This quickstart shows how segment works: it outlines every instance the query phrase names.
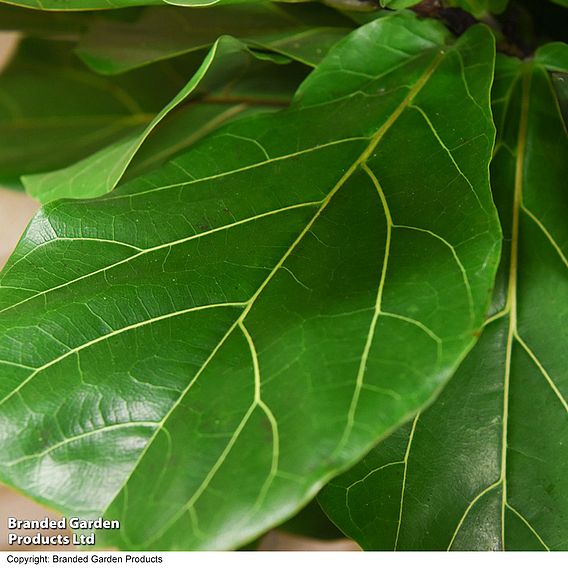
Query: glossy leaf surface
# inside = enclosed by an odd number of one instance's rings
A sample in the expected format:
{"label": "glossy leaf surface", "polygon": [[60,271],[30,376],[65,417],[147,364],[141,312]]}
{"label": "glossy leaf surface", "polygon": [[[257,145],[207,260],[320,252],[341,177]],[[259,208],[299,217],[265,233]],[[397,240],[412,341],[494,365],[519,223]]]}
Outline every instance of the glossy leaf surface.
{"label": "glossy leaf surface", "polygon": [[500,57],[493,94],[495,118],[500,135],[492,167],[492,185],[505,235],[505,246],[491,313],[480,340],[436,402],[410,424],[377,446],[360,464],[330,484],[319,499],[340,528],[366,548],[413,550],[566,550],[568,546],[568,402],[568,358],[566,348],[568,337],[568,243],[567,216],[568,140],[549,70],[564,68],[566,48],[556,44],[540,49],[531,63]]}
{"label": "glossy leaf surface", "polygon": [[[489,190],[488,167],[495,135],[488,101],[494,54],[491,32],[475,26],[454,43],[441,25],[403,13],[377,20],[357,30],[335,48],[301,86],[290,109],[240,120],[220,129],[169,164],[92,201],[58,201],[40,210],[0,278],[0,476],[5,482],[62,511],[121,519],[121,531],[100,535],[100,544],[130,549],[204,549],[238,547],[297,512],[333,476],[365,454],[378,439],[408,419],[440,390],[472,345],[486,310],[500,250],[500,228]],[[457,96],[449,105],[447,91]]]}

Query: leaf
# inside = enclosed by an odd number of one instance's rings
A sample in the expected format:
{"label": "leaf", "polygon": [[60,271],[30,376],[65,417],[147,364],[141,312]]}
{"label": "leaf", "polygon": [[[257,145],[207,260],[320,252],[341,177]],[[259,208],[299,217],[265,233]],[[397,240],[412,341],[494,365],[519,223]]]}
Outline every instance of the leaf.
{"label": "leaf", "polygon": [[247,42],[252,48],[263,49],[272,53],[276,53],[311,67],[316,67],[334,45],[347,35],[351,30],[344,27],[319,27],[304,31],[300,31],[294,34],[286,33],[278,34],[256,38],[250,38]]}
{"label": "leaf", "polygon": [[238,547],[299,511],[331,477],[361,457],[378,439],[406,420],[438,392],[473,344],[484,315],[499,256],[500,232],[489,189],[488,167],[495,135],[488,101],[495,53],[490,31],[476,26],[454,43],[442,25],[401,12],[358,29],[336,47],[301,86],[290,109],[231,122],[165,166],[95,200],[58,201],[43,208],[28,229],[0,280],[0,475],[3,481],[61,511],[121,519],[121,531],[99,535],[99,545],[131,549],[210,549]]}
{"label": "leaf", "polygon": [[419,4],[422,0],[379,0],[381,7],[385,8],[394,9],[403,9]]}
{"label": "leaf", "polygon": [[279,530],[304,537],[313,539],[324,540],[335,540],[344,538],[343,534],[329,519],[322,510],[316,499],[313,499],[308,505],[292,518],[287,521],[278,527]]}
{"label": "leaf", "polygon": [[553,73],[552,77],[553,83],[555,87],[559,102],[560,107],[565,123],[568,128],[568,72],[566,73]]}
{"label": "leaf", "polygon": [[93,13],[83,13],[55,12],[47,13],[4,4],[0,4],[0,30],[5,31],[18,31],[25,34],[47,36],[75,33],[81,32],[94,17]]}
{"label": "leaf", "polygon": [[[93,74],[75,61],[68,42],[28,39],[21,42],[16,56],[2,75],[0,86],[0,183],[4,185],[18,185],[20,176],[60,167],[82,158],[147,123],[154,115],[179,89],[177,81],[161,67],[157,66],[125,75],[112,81]],[[148,85],[162,84],[161,90],[149,90]]]}
{"label": "leaf", "polygon": [[[214,90],[196,93],[196,98],[177,111],[169,114],[160,123],[138,150],[121,178],[121,182],[132,179],[166,162],[173,157],[194,144],[209,133],[237,117],[242,117],[261,112],[272,112],[287,106],[299,84],[307,73],[305,68],[297,64],[275,65],[249,57],[248,63],[239,70],[236,66],[234,70],[237,76],[232,78],[229,65],[224,66],[222,78],[227,81]],[[199,86],[213,88],[215,83],[206,79]]]}
{"label": "leaf", "polygon": [[[145,10],[135,22],[100,21],[91,26],[77,47],[77,53],[92,69],[103,74],[116,74],[157,61],[210,47],[222,35],[230,35],[253,43],[257,46],[300,54],[303,60],[314,66],[325,54],[321,39],[328,36],[333,44],[349,32],[353,26],[349,20],[320,5],[297,5],[275,4],[271,2],[223,6],[195,10],[167,7],[156,7]],[[306,45],[314,45],[307,53]]]}
{"label": "leaf", "polygon": [[568,72],[568,45],[561,42],[552,42],[538,49],[535,55],[535,59],[541,66],[545,67],[551,71],[564,72]]}
{"label": "leaf", "polygon": [[98,9],[111,9],[148,5],[154,5],[163,4],[164,0],[0,0],[1,3],[39,10],[72,11],[78,11]]}
{"label": "leaf", "polygon": [[554,69],[562,66],[560,60],[553,62],[550,54],[560,51],[553,45],[538,51],[533,61],[522,62],[500,56],[493,94],[495,117],[500,137],[492,166],[492,184],[505,235],[505,246],[491,313],[480,340],[436,402],[412,422],[380,444],[357,466],[331,483],[319,498],[329,516],[349,535],[367,549],[434,550],[456,549],[463,550],[565,550],[568,546],[568,484],[565,473],[568,466],[568,403],[567,315],[565,307],[568,296],[568,230],[565,220],[568,213],[566,190],[568,141],[545,61]]}
{"label": "leaf", "polygon": [[[170,128],[171,134],[161,137],[160,147],[166,139],[165,154],[154,145],[147,151],[162,157],[162,162],[172,154],[172,150],[180,150],[198,140],[226,121],[249,109],[257,101],[258,107],[269,103],[264,98],[266,89],[248,98],[232,97],[233,88],[224,88],[233,81],[238,81],[239,74],[244,74],[255,58],[255,54],[244,47],[242,43],[230,37],[223,37],[214,45],[197,71],[181,90],[149,121],[146,127],[84,159],[63,169],[24,177],[23,181],[28,193],[43,203],[62,198],[91,198],[107,193],[117,186],[142,146],[160,123],[164,119],[191,96],[218,90],[222,91],[221,97],[202,97],[202,104],[207,108],[196,108],[184,113],[184,120]],[[287,101],[285,91],[275,99],[277,105]],[[216,106],[212,109],[208,107],[212,104]],[[279,81],[277,85],[282,86],[283,82]],[[267,97],[273,103],[274,98]],[[298,78],[297,72],[293,77]]]}
{"label": "leaf", "polygon": [[499,14],[503,12],[506,8],[509,0],[449,0],[446,4],[461,8],[471,13],[476,17],[482,17],[488,13]]}
{"label": "leaf", "polygon": [[[167,4],[184,7],[189,7],[200,8],[214,6],[230,5],[247,3],[248,2],[253,3],[260,0],[162,0]],[[283,0],[285,1],[296,2],[305,0]]]}
{"label": "leaf", "polygon": [[568,0],[551,0],[557,4],[562,5],[560,6],[568,7]]}

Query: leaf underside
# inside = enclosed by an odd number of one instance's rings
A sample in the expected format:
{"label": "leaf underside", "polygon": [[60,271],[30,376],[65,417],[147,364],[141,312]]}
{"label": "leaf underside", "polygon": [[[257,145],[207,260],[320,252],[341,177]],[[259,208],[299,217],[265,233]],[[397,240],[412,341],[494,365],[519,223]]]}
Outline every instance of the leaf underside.
{"label": "leaf underside", "polygon": [[342,529],[367,549],[432,550],[566,550],[568,546],[568,419],[568,359],[566,348],[568,337],[568,243],[566,181],[568,174],[568,138],[548,69],[568,69],[567,47],[556,44],[542,49],[531,63],[500,56],[493,93],[495,121],[500,134],[492,166],[492,186],[505,236],[505,245],[491,313],[480,340],[436,402],[407,426],[377,446],[361,463],[332,482],[319,497],[326,511]]}
{"label": "leaf underside", "polygon": [[471,347],[485,315],[499,257],[500,229],[489,189],[488,168],[495,135],[488,101],[495,53],[491,35],[485,27],[474,27],[453,44],[440,24],[399,14],[363,26],[338,45],[304,82],[289,110],[238,120],[212,134],[170,163],[95,200],[56,201],[44,207],[32,222],[0,278],[0,475],[3,481],[64,512],[121,519],[121,532],[104,536],[100,543],[128,549],[208,549],[237,547],[295,513],[336,473],[358,460],[377,440],[404,422],[437,393]]}

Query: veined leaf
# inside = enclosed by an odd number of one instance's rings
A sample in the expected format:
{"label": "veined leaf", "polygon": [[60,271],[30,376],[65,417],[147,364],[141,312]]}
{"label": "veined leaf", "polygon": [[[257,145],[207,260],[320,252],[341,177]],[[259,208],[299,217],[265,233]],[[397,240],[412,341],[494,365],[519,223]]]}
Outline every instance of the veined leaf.
{"label": "veined leaf", "polygon": [[105,74],[116,74],[157,61],[210,47],[222,35],[229,35],[251,42],[257,46],[278,50],[287,54],[296,54],[313,67],[324,57],[325,50],[348,33],[353,26],[350,20],[320,5],[291,5],[261,2],[250,4],[222,6],[197,10],[169,7],[156,7],[145,10],[135,22],[100,21],[91,26],[78,45],[77,52],[84,61],[97,72]]}
{"label": "veined leaf", "polygon": [[[166,135],[150,147],[145,153],[154,163],[158,157],[162,163],[173,154],[195,142],[225,122],[248,110],[254,105],[265,106],[270,102],[285,104],[290,91],[285,90],[276,97],[267,96],[267,86],[258,92],[254,89],[246,98],[238,95],[239,78],[251,65],[256,56],[238,41],[228,36],[220,39],[210,51],[196,73],[178,93],[149,122],[147,126],[88,157],[63,169],[24,177],[23,181],[28,193],[43,203],[62,198],[89,198],[103,195],[117,186],[140,149],[156,128],[164,119],[191,96],[203,95],[195,108],[186,109],[180,122],[176,120]],[[285,86],[290,75],[280,72],[284,79],[274,83],[280,87]],[[291,74],[292,84],[302,76],[296,67]],[[273,77],[269,75],[258,82],[262,84]],[[217,91],[221,91],[220,96],[215,96]],[[231,85],[231,80],[235,81],[237,85]]]}
{"label": "veined leaf", "polygon": [[[57,168],[80,159],[122,136],[129,134],[148,122],[179,89],[180,85],[169,69],[165,71],[161,66],[155,66],[111,80],[96,75],[84,68],[70,53],[70,42],[28,39],[21,42],[16,57],[2,74],[0,84],[0,182],[4,185],[17,185],[20,175]],[[152,90],[147,87],[158,83],[163,87],[159,90]]]}
{"label": "veined leaf", "polygon": [[121,178],[121,182],[129,180],[164,163],[191,146],[214,130],[234,119],[262,112],[273,112],[288,106],[298,86],[308,73],[307,68],[297,64],[277,65],[257,59],[260,55],[256,52],[254,57],[248,57],[248,63],[240,68],[233,66],[233,77],[231,77],[231,66],[225,64],[222,77],[226,83],[221,82],[216,89],[211,77],[207,77],[201,83],[193,101],[165,117],[138,150]]}
{"label": "veined leaf", "polygon": [[562,6],[567,7],[568,7],[568,0],[551,0],[554,2]]}
{"label": "veined leaf", "polygon": [[545,67],[551,71],[564,72],[564,73],[568,72],[568,45],[561,42],[552,42],[540,48],[535,55],[535,59],[540,65]]}
{"label": "veined leaf", "polygon": [[492,166],[492,184],[505,234],[505,247],[491,314],[479,342],[433,406],[377,447],[357,466],[330,484],[319,498],[330,516],[347,533],[368,549],[565,550],[568,546],[568,407],[567,304],[568,296],[568,199],[566,193],[568,139],[545,62],[552,70],[564,67],[560,57],[553,62],[552,55],[561,51],[557,45],[543,48],[531,62],[500,57],[493,96],[496,121],[500,137]]}
{"label": "veined leaf", "polygon": [[490,31],[475,26],[454,43],[442,25],[401,13],[362,26],[337,46],[300,87],[290,110],[238,120],[219,130],[170,163],[95,200],[55,202],[43,208],[28,229],[0,279],[0,476],[5,482],[62,511],[121,519],[121,531],[100,535],[100,543],[131,549],[204,549],[237,547],[287,518],[309,501],[326,481],[359,458],[380,438],[410,417],[440,390],[474,342],[486,310],[500,250],[500,228],[489,190],[488,169],[495,134],[488,101],[495,53]]}

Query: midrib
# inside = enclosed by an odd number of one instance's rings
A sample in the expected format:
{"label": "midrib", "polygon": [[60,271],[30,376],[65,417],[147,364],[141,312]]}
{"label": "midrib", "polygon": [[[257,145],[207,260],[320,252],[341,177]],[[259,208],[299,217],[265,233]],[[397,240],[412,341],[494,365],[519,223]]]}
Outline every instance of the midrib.
{"label": "midrib", "polygon": [[[332,189],[324,200],[310,221],[287,250],[248,302],[246,308],[241,315],[230,327],[220,341],[214,348],[210,356],[160,422],[133,467],[130,475],[110,500],[106,512],[121,492],[125,488],[157,436],[175,410],[184,399],[198,377],[235,329],[242,324],[259,296],[308,232],[323,212],[334,196],[355,172],[371,155],[384,136],[426,84],[437,68],[447,51],[440,50],[426,70],[386,122],[378,130],[362,153]],[[192,496],[184,506],[192,500]]]}
{"label": "midrib", "polygon": [[515,168],[515,177],[511,239],[511,252],[507,298],[507,302],[504,313],[509,315],[509,322],[507,339],[503,400],[503,419],[500,480],[502,487],[501,528],[502,547],[505,551],[505,512],[507,504],[507,453],[510,380],[513,344],[517,330],[517,297],[518,251],[520,212],[522,201],[523,176],[526,148],[530,99],[530,90],[532,78],[532,65],[528,64],[523,70],[522,85],[522,97]]}
{"label": "midrib", "polygon": [[389,118],[379,129],[363,152],[340,179],[328,194],[312,218],[288,249],[249,301],[249,305],[241,317],[244,319],[252,307],[255,301],[269,283],[276,272],[282,267],[284,263],[296,247],[310,230],[316,221],[326,208],[334,196],[344,185],[361,165],[364,164],[371,155],[384,136],[412,101],[422,89],[432,75],[442,59],[444,52],[440,52],[434,59],[428,68]]}

